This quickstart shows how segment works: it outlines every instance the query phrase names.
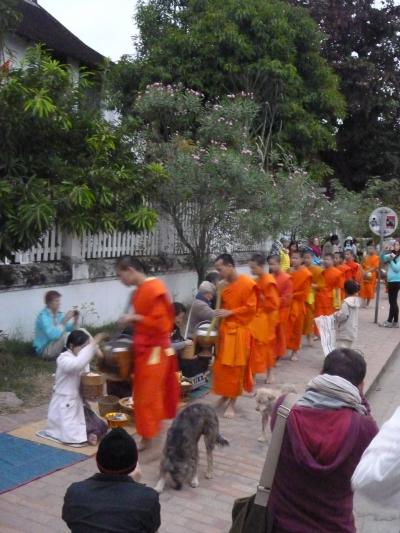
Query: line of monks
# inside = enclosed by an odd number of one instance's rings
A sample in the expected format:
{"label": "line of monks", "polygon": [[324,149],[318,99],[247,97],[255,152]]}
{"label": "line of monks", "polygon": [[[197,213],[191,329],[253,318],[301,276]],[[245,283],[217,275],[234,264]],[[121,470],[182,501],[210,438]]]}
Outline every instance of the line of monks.
{"label": "line of monks", "polygon": [[[303,334],[311,338],[316,332],[313,322],[315,316],[332,314],[340,305],[345,279],[353,279],[362,284],[361,295],[367,302],[373,298],[379,261],[375,251],[370,250],[361,267],[355,260],[351,251],[334,255],[327,254],[323,259],[323,268],[313,265],[313,253],[292,252],[290,272],[282,271],[279,255],[268,258],[269,272],[266,271],[266,258],[261,254],[254,254],[250,262],[250,268],[254,278],[237,273],[233,258],[228,254],[221,254],[214,263],[221,279],[218,289],[221,295],[221,307],[215,311],[219,321],[219,338],[213,372],[213,392],[221,397],[220,403],[225,406],[225,417],[233,417],[235,413],[235,401],[244,391],[252,391],[255,374],[270,372],[277,360],[290,350],[292,360],[300,348]],[[175,418],[180,392],[176,377],[177,365],[176,356],[171,348],[170,337],[174,322],[174,314],[169,293],[162,281],[145,275],[142,264],[135,258],[127,256],[118,260],[116,267],[117,274],[123,284],[137,287],[132,297],[132,311],[119,318],[120,326],[133,325],[134,375],[134,393],[136,428],[142,438],[140,449],[148,447],[161,428],[162,419]]]}
{"label": "line of monks", "polygon": [[266,271],[266,258],[261,254],[253,254],[249,264],[254,279],[237,273],[232,257],[228,254],[223,254],[217,258],[215,266],[221,278],[221,309],[216,312],[221,321],[219,332],[219,343],[213,371],[213,392],[221,397],[220,405],[226,405],[224,417],[230,418],[234,416],[236,399],[245,391],[249,392],[253,389],[254,375],[266,372],[266,383],[271,382],[271,372],[277,360],[289,351],[291,360],[297,360],[297,353],[300,349],[303,335],[307,336],[309,344],[318,333],[313,318],[323,315],[331,315],[340,308],[344,293],[344,283],[351,278],[360,285],[360,296],[366,304],[374,298],[379,260],[374,248],[370,247],[362,265],[356,262],[352,250],[325,255],[321,266],[313,264],[314,254],[308,251],[301,253],[296,251],[291,254],[291,265],[288,273],[282,270],[279,256],[268,257],[269,272]]}

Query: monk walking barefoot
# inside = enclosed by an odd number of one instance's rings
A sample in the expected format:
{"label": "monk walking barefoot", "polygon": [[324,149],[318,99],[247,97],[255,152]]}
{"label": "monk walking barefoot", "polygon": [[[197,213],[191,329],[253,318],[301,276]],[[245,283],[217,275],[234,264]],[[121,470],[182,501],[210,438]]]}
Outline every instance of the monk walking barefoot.
{"label": "monk walking barefoot", "polygon": [[250,353],[250,368],[253,375],[267,372],[267,379],[268,383],[272,383],[272,370],[276,363],[275,349],[276,327],[279,320],[279,314],[280,298],[277,286],[276,281],[273,275],[266,272],[265,267],[267,260],[263,254],[257,253],[251,257],[249,264],[250,269],[255,278],[257,285],[259,298],[256,316],[250,323],[250,330],[252,335]]}
{"label": "monk walking barefoot", "polygon": [[133,391],[136,429],[141,438],[139,449],[143,451],[151,446],[152,439],[157,436],[161,429],[161,423],[163,419],[170,419],[175,417],[180,394],[178,381],[176,376],[177,368],[176,357],[170,343],[170,336],[174,322],[174,312],[172,303],[166,287],[159,279],[146,277],[142,264],[135,257],[122,257],[117,261],[116,270],[119,278],[124,285],[137,287],[132,297],[132,312],[122,316],[119,321],[120,325],[134,324],[133,344],[135,373]]}
{"label": "monk walking barefoot", "polygon": [[302,265],[302,258],[300,252],[293,252],[291,258],[292,268],[290,273],[293,281],[293,293],[290,310],[288,324],[287,347],[291,352],[290,361],[298,361],[297,351],[300,349],[306,311],[305,303],[311,288],[312,280],[312,275],[308,269]]}
{"label": "monk walking barefoot", "polygon": [[250,392],[253,384],[249,365],[250,345],[251,334],[248,326],[255,316],[257,308],[257,292],[256,283],[247,276],[238,274],[232,256],[228,254],[221,254],[215,262],[215,266],[223,282],[219,288],[221,292],[221,309],[216,310],[216,316],[221,319],[218,347],[213,372],[213,392],[225,399],[229,400],[224,416],[231,419],[235,414],[235,400],[242,394],[244,389]]}

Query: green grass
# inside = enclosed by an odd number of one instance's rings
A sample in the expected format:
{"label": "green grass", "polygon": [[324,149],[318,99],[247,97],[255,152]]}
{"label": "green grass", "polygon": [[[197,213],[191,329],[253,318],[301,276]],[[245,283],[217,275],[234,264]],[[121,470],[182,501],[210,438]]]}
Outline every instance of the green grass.
{"label": "green grass", "polygon": [[[27,342],[15,339],[0,340],[0,391],[7,391],[14,392],[20,399],[24,401],[22,408],[33,407],[48,402],[51,395],[54,380],[52,375],[55,371],[56,366],[55,362],[47,362],[34,355],[31,342]],[[2,412],[11,411],[4,408]]]}
{"label": "green grass", "polygon": [[[14,392],[24,403],[20,409],[41,405],[49,402],[53,388],[56,365],[56,361],[44,361],[34,353],[32,346],[32,342],[23,341],[16,338],[0,340],[0,391]],[[116,329],[116,323],[110,323],[97,327],[88,326],[87,329],[93,335],[100,332],[114,333]],[[12,409],[0,408],[0,413],[14,412],[18,409]]]}
{"label": "green grass", "polygon": [[114,322],[109,322],[111,323],[107,323],[100,326],[86,326],[86,329],[90,332],[92,336],[96,335],[98,333],[104,332],[112,334],[114,334],[118,327],[116,323]]}

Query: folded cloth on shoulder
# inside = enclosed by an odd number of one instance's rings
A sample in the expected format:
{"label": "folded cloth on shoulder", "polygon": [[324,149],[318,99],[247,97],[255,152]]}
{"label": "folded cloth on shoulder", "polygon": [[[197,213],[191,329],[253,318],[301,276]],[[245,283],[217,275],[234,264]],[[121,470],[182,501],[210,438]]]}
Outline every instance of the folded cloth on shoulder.
{"label": "folded cloth on shoulder", "polygon": [[347,380],[339,376],[335,376],[327,374],[322,374],[314,378],[308,383],[305,395],[296,404],[304,407],[311,407],[323,409],[334,409],[349,408],[354,410],[361,414],[367,415],[367,409],[362,403],[362,399],[358,388]]}

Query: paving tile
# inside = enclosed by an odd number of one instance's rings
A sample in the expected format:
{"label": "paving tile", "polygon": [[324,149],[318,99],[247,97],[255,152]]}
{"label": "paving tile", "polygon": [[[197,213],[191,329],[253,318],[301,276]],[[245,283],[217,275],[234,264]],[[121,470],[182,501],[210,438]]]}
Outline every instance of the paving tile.
{"label": "paving tile", "polygon": [[[200,443],[199,488],[184,487],[180,492],[168,489],[161,495],[162,521],[160,533],[205,533],[225,533],[229,530],[232,505],[235,498],[250,494],[255,490],[268,445],[258,443],[257,439],[260,429],[260,418],[255,409],[254,397],[242,397],[238,403],[239,414],[235,420],[220,419],[221,432],[230,442],[230,446],[215,450],[215,471],[213,480],[205,480],[206,462],[203,443]],[[60,518],[64,492],[71,483],[90,476],[96,471],[95,459],[90,459],[0,496],[0,532],[19,533],[64,533],[69,530]],[[367,386],[372,382],[400,340],[397,330],[386,330],[373,324],[373,309],[360,311],[360,337],[356,347],[364,352],[368,365]],[[276,371],[276,382],[273,386],[277,391],[285,384],[294,384],[300,393],[309,380],[320,371],[323,361],[323,355],[319,345],[301,350],[299,362],[281,361]],[[158,479],[159,459],[164,439],[163,434],[154,449],[140,458],[144,482],[153,487]],[[9,426],[17,427],[25,422],[42,419],[47,410],[47,405],[28,410],[20,415],[0,416],[0,430]],[[216,399],[211,393],[203,401],[213,403]],[[262,386],[262,375],[257,380],[257,387]],[[387,312],[384,308],[380,312],[383,320]],[[387,307],[386,296],[382,304]]]}

